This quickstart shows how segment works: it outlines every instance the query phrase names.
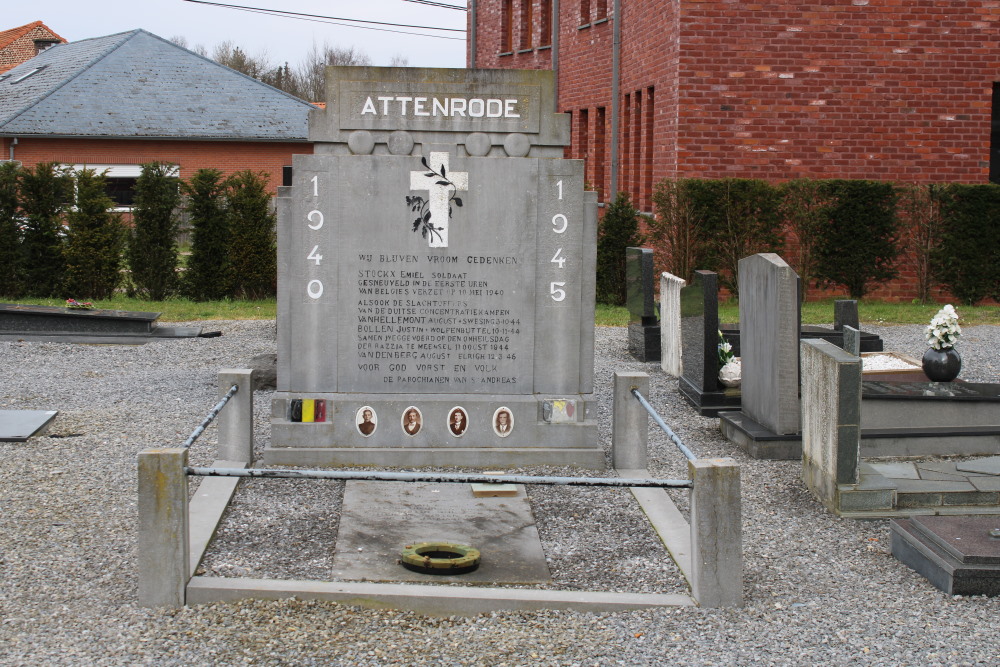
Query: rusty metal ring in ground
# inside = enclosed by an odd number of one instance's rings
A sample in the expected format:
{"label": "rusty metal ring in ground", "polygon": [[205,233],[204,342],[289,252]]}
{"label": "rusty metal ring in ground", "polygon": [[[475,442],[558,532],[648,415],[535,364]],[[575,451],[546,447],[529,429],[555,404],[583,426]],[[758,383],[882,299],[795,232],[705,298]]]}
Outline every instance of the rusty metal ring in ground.
{"label": "rusty metal ring in ground", "polygon": [[480,552],[470,546],[444,542],[423,542],[406,545],[403,550],[400,562],[405,568],[419,573],[441,575],[454,575],[468,573],[478,568],[481,558]]}

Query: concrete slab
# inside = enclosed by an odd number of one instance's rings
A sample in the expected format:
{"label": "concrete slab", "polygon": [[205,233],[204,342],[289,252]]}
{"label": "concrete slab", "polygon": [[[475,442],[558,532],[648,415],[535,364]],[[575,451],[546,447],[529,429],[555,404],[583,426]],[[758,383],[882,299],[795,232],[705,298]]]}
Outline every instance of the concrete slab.
{"label": "concrete slab", "polygon": [[696,603],[689,596],[674,594],[654,594],[526,589],[357,582],[324,582],[285,580],[238,579],[193,577],[188,585],[186,603],[190,605],[234,601],[244,599],[284,599],[294,597],[301,600],[318,599],[382,609],[387,607],[410,610],[433,616],[472,615],[502,610],[527,610],[556,609],[590,612],[624,611],[647,608],[674,606],[692,606]]}
{"label": "concrete slab", "polygon": [[977,490],[986,492],[991,491],[1000,491],[1000,477],[975,475],[969,477],[969,481]]}
{"label": "concrete slab", "polygon": [[967,481],[949,481],[919,480],[899,479],[896,484],[898,493],[950,493],[975,491],[975,488]]}
{"label": "concrete slab", "polygon": [[967,472],[994,475],[1000,475],[1000,456],[995,456],[977,460],[960,462],[956,464],[956,469],[960,471]]}
{"label": "concrete slab", "polygon": [[[382,581],[533,583],[545,583],[551,580],[535,524],[523,486],[519,486],[517,497],[475,498],[470,485],[365,481],[349,481],[346,485],[332,575],[337,578]],[[431,575],[408,571],[398,564],[401,550],[409,543],[439,541],[466,544],[479,550],[482,555],[481,566],[473,572],[455,576]]]}
{"label": "concrete slab", "polygon": [[873,463],[869,464],[876,472],[887,478],[896,479],[921,479],[914,464],[909,462],[894,462],[892,463]]}
{"label": "concrete slab", "polygon": [[22,410],[0,410],[0,441],[23,442],[35,435],[42,433],[59,412],[56,411]]}

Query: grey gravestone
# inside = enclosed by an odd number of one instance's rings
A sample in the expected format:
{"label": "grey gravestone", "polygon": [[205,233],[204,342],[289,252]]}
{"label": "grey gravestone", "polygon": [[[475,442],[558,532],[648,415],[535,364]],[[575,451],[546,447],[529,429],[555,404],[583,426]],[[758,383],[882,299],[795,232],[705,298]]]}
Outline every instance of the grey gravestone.
{"label": "grey gravestone", "polygon": [[740,260],[739,267],[740,302],[741,411],[719,412],[720,428],[724,436],[755,458],[795,459],[801,456],[799,388],[799,355],[800,321],[799,280],[794,271],[775,253],[762,253]]}
{"label": "grey gravestone", "polygon": [[860,330],[858,304],[857,300],[834,300],[834,329],[840,331],[846,326],[851,326],[856,330]]}
{"label": "grey gravestone", "polygon": [[661,366],[663,370],[673,376],[678,377],[682,375],[681,333],[681,310],[680,305],[681,291],[686,285],[686,281],[665,271],[661,276],[660,285],[661,349]]}
{"label": "grey gravestone", "polygon": [[798,349],[800,316],[797,275],[777,254],[762,253],[739,260],[741,352],[742,366],[742,413],[778,435],[795,433],[800,430]]}
{"label": "grey gravestone", "polygon": [[808,340],[801,343],[802,383],[802,477],[807,486],[831,511],[839,512],[841,484],[857,484],[860,459],[861,379],[860,357],[851,355],[829,342],[822,340]]}
{"label": "grey gravestone", "polygon": [[861,332],[855,327],[851,325],[843,325],[842,329],[843,335],[843,349],[849,354],[856,356],[860,356],[861,352]]}
{"label": "grey gravestone", "polygon": [[661,353],[660,346],[660,325],[657,319],[655,297],[653,251],[647,248],[628,247],[626,251],[626,283],[627,305],[630,316],[628,328],[628,348],[631,355],[641,361],[659,361]]}
{"label": "grey gravestone", "polygon": [[[583,192],[583,162],[561,158],[570,138],[568,116],[554,113],[554,74],[542,71],[338,67],[327,69],[327,108],[312,112],[309,129],[315,155],[294,156],[292,186],[279,189],[278,386],[272,409],[272,441],[264,459],[275,463],[493,466],[541,463],[605,466],[592,413],[596,194]],[[457,410],[468,418],[457,432],[449,426]],[[296,409],[311,400],[323,403],[301,414]]]}

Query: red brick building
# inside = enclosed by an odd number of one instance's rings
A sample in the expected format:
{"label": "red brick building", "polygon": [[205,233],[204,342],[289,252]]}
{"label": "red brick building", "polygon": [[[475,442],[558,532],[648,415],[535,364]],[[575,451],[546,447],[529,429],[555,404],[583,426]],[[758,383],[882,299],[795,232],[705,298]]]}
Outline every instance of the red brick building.
{"label": "red brick building", "polygon": [[39,20],[29,24],[0,32],[0,74],[34,57],[47,48],[56,44],[63,43],[67,41],[55,33]]}
{"label": "red brick building", "polygon": [[474,0],[469,13],[468,66],[487,68],[553,68],[558,72],[558,109],[572,114],[572,157],[586,159],[587,178],[605,201],[615,189],[629,191],[641,209],[650,210],[652,185],[665,177],[741,177],[778,181],[799,177],[978,183],[1000,180],[1000,165],[991,149],[1000,67],[1000,1],[943,2],[939,0],[828,0],[808,2],[736,2],[727,0]]}
{"label": "red brick building", "polygon": [[144,163],[158,161],[175,165],[177,176],[187,179],[199,168],[217,168],[228,174],[245,169],[267,172],[272,191],[282,184],[282,167],[290,165],[293,153],[312,154],[312,144],[308,142],[308,115],[314,106],[144,31],[137,31],[55,45],[0,76],[0,160],[15,160],[29,167],[41,162],[56,162],[78,169],[85,167],[107,172],[110,195],[126,210],[131,202],[131,189]]}

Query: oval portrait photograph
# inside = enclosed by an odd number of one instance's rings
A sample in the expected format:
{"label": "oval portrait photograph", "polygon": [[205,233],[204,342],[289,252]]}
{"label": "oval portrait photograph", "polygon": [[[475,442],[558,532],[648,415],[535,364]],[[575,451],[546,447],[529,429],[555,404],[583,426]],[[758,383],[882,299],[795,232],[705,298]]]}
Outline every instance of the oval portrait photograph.
{"label": "oval portrait photograph", "polygon": [[377,417],[375,411],[372,407],[366,405],[359,408],[356,414],[356,425],[358,430],[363,436],[368,437],[374,433],[377,427]]}
{"label": "oval portrait photograph", "polygon": [[410,406],[404,410],[401,422],[404,433],[409,436],[414,436],[420,431],[422,424],[422,415],[419,409],[414,406]]}
{"label": "oval portrait photograph", "polygon": [[453,436],[460,437],[465,433],[468,426],[468,415],[464,407],[456,406],[449,412],[448,419],[448,425],[449,431]]}
{"label": "oval portrait photograph", "polygon": [[495,412],[493,418],[493,428],[496,434],[502,437],[507,437],[513,431],[513,417],[509,408],[505,407],[500,407]]}

